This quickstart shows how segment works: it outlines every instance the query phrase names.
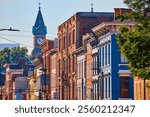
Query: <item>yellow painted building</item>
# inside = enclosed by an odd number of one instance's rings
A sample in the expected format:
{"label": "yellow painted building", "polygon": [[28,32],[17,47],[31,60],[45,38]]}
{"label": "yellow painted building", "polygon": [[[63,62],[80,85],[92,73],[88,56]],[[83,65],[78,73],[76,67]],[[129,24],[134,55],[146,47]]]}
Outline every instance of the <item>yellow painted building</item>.
{"label": "yellow painted building", "polygon": [[37,71],[38,70],[34,69],[34,75],[28,78],[28,90],[29,98],[27,99],[31,100],[35,100],[36,86],[36,75],[37,77],[36,73],[37,75]]}

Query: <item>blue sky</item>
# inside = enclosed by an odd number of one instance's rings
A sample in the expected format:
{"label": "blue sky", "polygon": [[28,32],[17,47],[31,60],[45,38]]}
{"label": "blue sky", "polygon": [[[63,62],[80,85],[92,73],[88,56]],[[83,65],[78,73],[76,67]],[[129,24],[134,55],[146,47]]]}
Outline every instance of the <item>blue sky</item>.
{"label": "blue sky", "polygon": [[[38,11],[38,3],[41,2],[41,9],[44,20],[48,30],[47,39],[52,39],[57,36],[57,27],[66,20],[77,12],[86,12],[90,11],[92,2],[94,5],[94,11],[97,12],[105,12],[109,11],[113,12],[114,7],[115,8],[123,8],[127,7],[123,4],[123,0],[0,0],[0,29],[3,28],[7,28],[12,27],[21,30],[20,32],[16,32],[0,31],[0,37],[6,38],[29,46],[33,46],[33,42],[32,27],[34,25],[35,21]],[[0,38],[0,43],[13,43],[8,41],[7,41]],[[28,47],[29,51],[33,49]]]}

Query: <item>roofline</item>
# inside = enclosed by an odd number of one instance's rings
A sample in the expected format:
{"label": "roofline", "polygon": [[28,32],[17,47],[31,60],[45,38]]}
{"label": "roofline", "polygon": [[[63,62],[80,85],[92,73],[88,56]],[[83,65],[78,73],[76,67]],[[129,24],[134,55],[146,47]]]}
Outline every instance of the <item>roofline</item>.
{"label": "roofline", "polygon": [[114,12],[76,12],[75,14],[70,17],[58,26],[58,28],[61,26],[73,17],[77,15],[77,14],[84,13],[91,13],[93,14],[96,13],[94,14],[99,13],[103,13],[104,14],[105,13],[114,14]]}
{"label": "roofline", "polygon": [[123,25],[121,26],[126,25],[135,25],[136,23],[132,21],[130,22],[103,22],[95,27],[93,28],[92,29],[93,32],[95,32],[100,29],[104,28],[105,26],[112,25],[119,25],[117,26],[121,25],[119,26]]}

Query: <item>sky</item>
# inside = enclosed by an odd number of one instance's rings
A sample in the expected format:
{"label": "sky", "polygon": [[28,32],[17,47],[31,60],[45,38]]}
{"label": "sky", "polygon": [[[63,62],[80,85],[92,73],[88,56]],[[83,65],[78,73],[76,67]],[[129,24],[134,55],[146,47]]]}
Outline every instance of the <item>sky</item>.
{"label": "sky", "polygon": [[125,8],[127,7],[123,4],[123,0],[0,0],[0,29],[6,29],[11,27],[15,29],[19,29],[21,31],[17,32],[0,31],[0,43],[17,43],[23,44],[20,46],[24,46],[28,48],[30,54],[33,48],[33,42],[32,27],[34,24],[37,16],[39,4],[39,1],[41,4],[41,10],[45,24],[47,27],[48,32],[47,37],[47,39],[53,39],[58,36],[57,35],[57,30],[58,26],[68,19],[68,18],[72,16],[77,12],[90,12],[91,10],[91,3],[95,4],[94,5],[94,12],[113,12],[114,7],[115,8]]}

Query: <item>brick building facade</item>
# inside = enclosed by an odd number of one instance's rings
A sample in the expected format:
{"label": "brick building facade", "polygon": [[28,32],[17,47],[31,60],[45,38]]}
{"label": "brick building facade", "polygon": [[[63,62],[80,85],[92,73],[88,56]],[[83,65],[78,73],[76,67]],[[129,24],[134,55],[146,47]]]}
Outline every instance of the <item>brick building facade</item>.
{"label": "brick building facade", "polygon": [[[28,95],[28,85],[27,78],[33,75],[33,72],[34,68],[33,64],[29,63],[27,58],[20,58],[18,62],[19,63],[15,63],[5,64],[4,66],[6,70],[6,74],[5,91],[5,96],[6,96],[8,100],[21,99],[26,99],[28,98],[27,93]],[[25,94],[26,97],[24,97],[23,98],[23,94]]]}
{"label": "brick building facade", "polygon": [[[45,75],[44,78],[44,79],[41,79],[41,84],[43,80],[44,83],[45,84],[43,85],[42,84],[42,89],[43,89],[47,91],[47,93],[50,99],[51,89],[51,85],[50,87],[51,83],[51,76],[50,78],[51,70],[51,56],[49,52],[50,50],[54,48],[54,42],[55,41],[51,40],[44,39],[41,43],[40,45],[42,50],[42,68],[45,69],[46,69],[46,79],[45,79]],[[46,85],[46,90],[45,87],[45,86],[43,86]],[[42,74],[44,75],[44,73]],[[42,78],[44,77],[40,77]],[[48,76],[48,80],[47,78]]]}
{"label": "brick building facade", "polygon": [[65,100],[72,100],[77,99],[76,90],[76,80],[77,82],[76,75],[76,57],[74,53],[76,49],[82,46],[82,36],[89,32],[91,32],[91,29],[102,22],[107,21],[113,21],[114,19],[114,14],[110,12],[78,12],[58,27],[58,69],[59,91],[60,99]]}

